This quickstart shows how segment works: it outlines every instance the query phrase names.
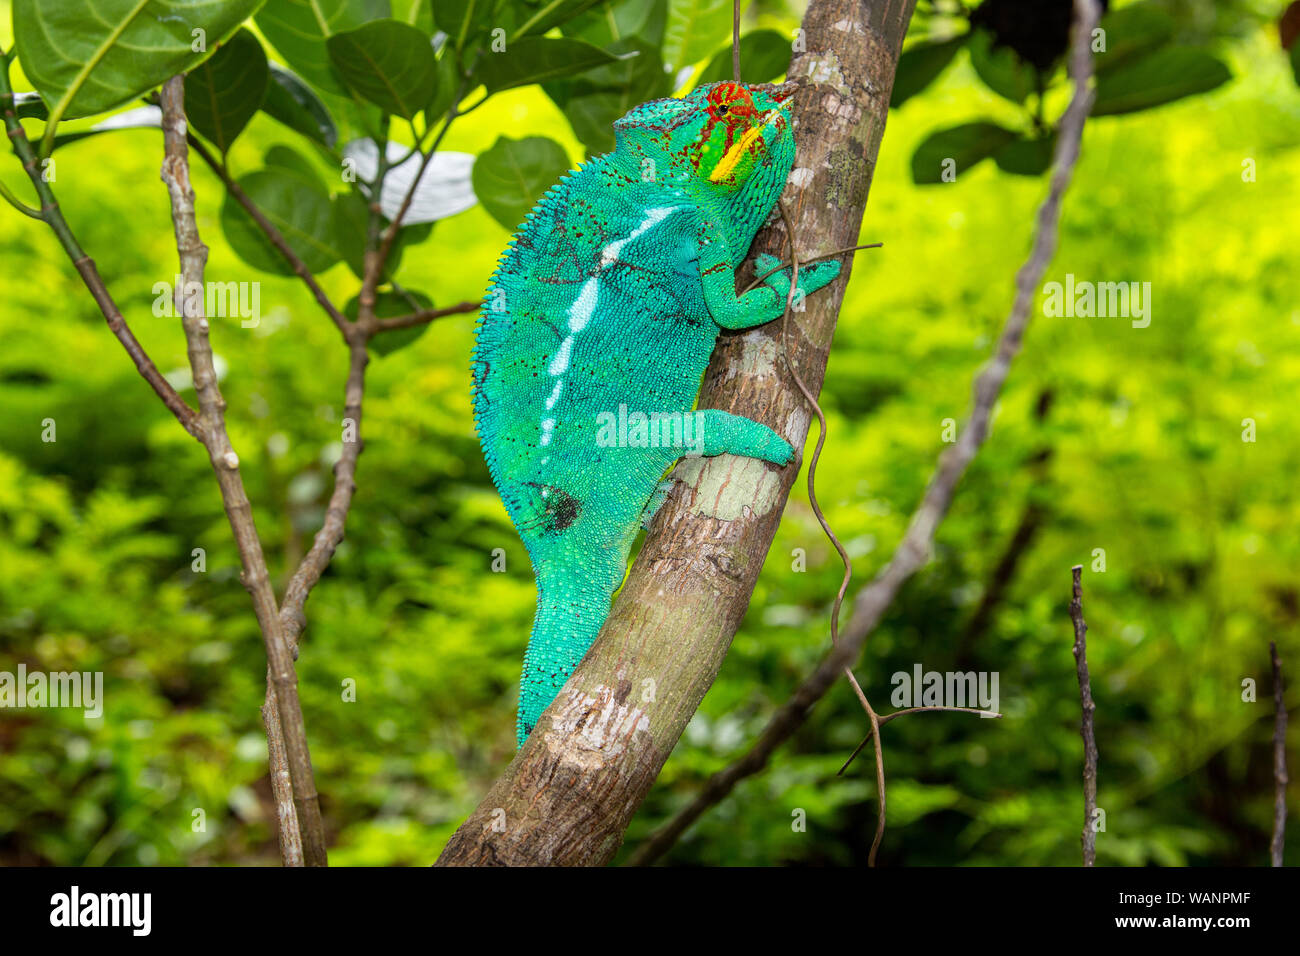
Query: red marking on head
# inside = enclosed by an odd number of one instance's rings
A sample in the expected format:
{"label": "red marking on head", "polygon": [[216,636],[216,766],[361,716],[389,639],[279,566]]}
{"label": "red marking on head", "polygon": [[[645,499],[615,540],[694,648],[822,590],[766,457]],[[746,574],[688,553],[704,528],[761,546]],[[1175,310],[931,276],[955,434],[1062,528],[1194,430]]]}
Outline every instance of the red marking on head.
{"label": "red marking on head", "polygon": [[704,132],[705,139],[711,137],[714,127],[720,122],[727,124],[724,149],[729,149],[736,138],[737,133],[750,125],[752,120],[757,114],[751,97],[748,91],[743,85],[729,82],[719,84],[709,91],[707,102],[708,118]]}

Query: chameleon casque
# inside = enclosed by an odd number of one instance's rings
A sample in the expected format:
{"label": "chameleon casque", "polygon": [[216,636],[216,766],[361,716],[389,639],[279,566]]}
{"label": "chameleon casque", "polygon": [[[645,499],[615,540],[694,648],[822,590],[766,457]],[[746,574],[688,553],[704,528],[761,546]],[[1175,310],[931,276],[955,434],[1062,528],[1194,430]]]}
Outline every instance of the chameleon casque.
{"label": "chameleon casque", "polygon": [[[472,366],[475,423],[491,475],[529,554],[538,583],[537,611],[523,666],[516,737],[521,745],[596,638],[625,574],[630,547],[669,492],[665,474],[682,456],[730,453],[786,466],[794,457],[791,446],[767,426],[720,410],[694,410],[699,386],[720,329],[746,329],[782,316],[789,291],[789,270],[778,271],[738,298],[735,273],[786,184],[796,149],[787,102],[794,86],[716,83],[683,96],[640,104],[615,123],[616,147],[565,177],[541,198],[507,246],[481,308]],[[807,294],[834,280],[840,264],[829,260],[799,269],[799,288]],[[759,256],[759,274],[779,264],[773,256]]]}

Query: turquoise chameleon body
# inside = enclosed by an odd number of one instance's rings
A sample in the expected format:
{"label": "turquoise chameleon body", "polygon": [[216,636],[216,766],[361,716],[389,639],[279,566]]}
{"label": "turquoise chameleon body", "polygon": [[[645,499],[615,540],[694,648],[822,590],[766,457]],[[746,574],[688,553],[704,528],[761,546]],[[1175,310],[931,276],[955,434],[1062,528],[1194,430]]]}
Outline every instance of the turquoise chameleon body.
{"label": "turquoise chameleon body", "polygon": [[[719,410],[693,410],[701,380],[720,329],[746,329],[782,316],[789,290],[789,269],[738,298],[735,273],[786,184],[796,149],[786,102],[794,87],[722,83],[703,86],[686,96],[643,103],[615,123],[616,148],[563,178],[537,203],[504,252],[481,309],[472,367],[475,423],[489,471],[530,556],[538,586],[537,610],[522,670],[517,736],[521,745],[595,640],[625,574],[630,547],[668,493],[665,475],[681,456],[730,453],[786,466],[793,458],[792,446],[765,425]],[[827,284],[840,272],[837,261],[801,267],[799,288],[807,294]],[[778,264],[772,256],[759,256],[760,274]]]}

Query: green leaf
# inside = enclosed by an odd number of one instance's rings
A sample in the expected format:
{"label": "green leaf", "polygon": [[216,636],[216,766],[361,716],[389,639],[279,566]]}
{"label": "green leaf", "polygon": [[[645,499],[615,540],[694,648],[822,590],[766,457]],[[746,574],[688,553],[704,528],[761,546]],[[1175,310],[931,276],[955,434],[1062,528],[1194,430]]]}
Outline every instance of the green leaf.
{"label": "green leaf", "polygon": [[[329,195],[296,174],[282,169],[268,168],[251,173],[239,179],[238,184],[278,231],[311,272],[320,273],[336,263],[342,257],[329,238],[332,234],[333,214]],[[266,238],[259,227],[232,196],[227,193],[221,209],[221,220],[224,233],[232,248],[245,263],[264,272],[282,275],[292,275],[292,268]]]}
{"label": "green leaf", "polygon": [[592,70],[577,79],[546,84],[544,90],[564,111],[576,135],[590,154],[608,151],[614,147],[613,123],[637,104],[665,95],[669,92],[669,79],[664,71],[657,49],[639,38],[614,42],[608,50],[612,53],[634,52],[638,54]]}
{"label": "green leaf", "polygon": [[391,0],[391,14],[392,18],[421,30],[430,39],[435,29],[432,8],[430,0]]}
{"label": "green leaf", "polygon": [[[1015,132],[992,123],[974,122],[931,133],[917,148],[912,158],[912,176],[916,184],[931,184],[943,182],[946,168],[951,168],[954,175],[959,176],[982,160],[992,155],[1018,136]],[[946,167],[946,160],[952,160],[956,167]]]}
{"label": "green leaf", "polygon": [[940,41],[928,41],[915,44],[903,52],[899,60],[891,96],[890,107],[896,108],[928,87],[944,70],[951,62],[959,49],[966,45],[969,38],[968,34]]}
{"label": "green leaf", "polygon": [[484,209],[505,228],[513,231],[526,217],[541,196],[571,168],[568,156],[560,145],[549,138],[535,137],[513,140],[503,136],[476,159],[472,174],[473,189]]}
{"label": "green leaf", "polygon": [[[785,73],[792,55],[792,43],[786,36],[774,30],[758,30],[741,37],[740,46],[741,77],[748,83],[762,83],[771,81]],[[732,80],[732,46],[729,44],[714,55],[697,81],[697,85]]]}
{"label": "green leaf", "polygon": [[50,106],[51,123],[46,133],[47,141],[52,141],[54,124],[60,119],[86,116],[110,110],[152,89],[171,76],[191,70],[210,55],[265,0],[30,0],[14,0],[13,15],[16,48],[27,78]]}
{"label": "green leaf", "polygon": [[563,25],[562,30],[565,36],[585,40],[603,48],[617,41],[637,38],[657,48],[663,43],[669,0],[608,0],[599,7],[589,10]]}
{"label": "green leaf", "polygon": [[1036,72],[1033,66],[1020,58],[1014,51],[1007,47],[994,47],[990,33],[982,29],[974,31],[969,42],[971,62],[978,76],[990,89],[1013,102],[1022,103],[1037,86]]}
{"label": "green leaf", "polygon": [[330,149],[334,146],[338,138],[337,128],[328,110],[317,95],[295,74],[273,63],[270,66],[270,78],[262,106],[263,111],[281,123],[308,138]]}
{"label": "green leaf", "polygon": [[999,168],[1005,172],[1026,176],[1038,176],[1050,168],[1054,153],[1056,137],[1054,132],[1051,136],[1036,139],[1018,138],[1002,147],[992,156]]}
{"label": "green leaf", "polygon": [[327,40],[327,49],[336,69],[350,87],[363,97],[388,112],[409,120],[431,102],[436,91],[437,67],[430,39],[414,27],[390,19],[374,21],[354,30],[335,34]]}
{"label": "green leaf", "polygon": [[544,0],[536,10],[525,8],[518,14],[519,21],[512,33],[512,38],[544,34],[551,29],[568,21],[596,5],[601,0]]}
{"label": "green leaf", "polygon": [[328,187],[317,168],[309,159],[290,147],[277,143],[267,150],[263,159],[263,165],[268,168],[273,167],[293,173],[321,191],[328,192]]}
{"label": "green leaf", "polygon": [[486,31],[493,25],[493,14],[495,3],[491,0],[437,0],[433,5],[433,17],[437,28],[449,35],[451,47],[463,50],[470,40]]}
{"label": "green leaf", "polygon": [[[408,290],[405,295],[390,291],[377,292],[374,308],[375,317],[382,319],[403,317],[419,310],[433,308],[432,300],[424,294]],[[380,356],[385,356],[411,345],[425,334],[433,323],[428,322],[406,328],[383,332],[372,338],[368,344],[369,349]],[[344,306],[343,313],[355,322],[359,313],[359,297],[354,297]],[[415,300],[416,305],[412,305],[411,299]]]}
{"label": "green leaf", "polygon": [[370,21],[389,17],[391,12],[390,0],[270,0],[255,18],[257,26],[289,66],[317,89],[335,93],[345,93],[344,84],[334,69],[326,45],[328,38],[338,33],[355,29]]}
{"label": "green leaf", "polygon": [[700,60],[731,34],[733,10],[731,0],[669,0],[662,55],[665,62],[673,73]]}
{"label": "green leaf", "polygon": [[490,94],[520,86],[543,82],[575,74],[594,67],[612,63],[618,58],[586,42],[563,38],[528,37],[509,45],[506,50],[498,53],[485,51],[474,73]]}
{"label": "green leaf", "polygon": [[261,106],[267,89],[269,72],[266,56],[257,38],[249,30],[241,29],[210,58],[187,75],[185,82],[185,113],[190,124],[200,135],[211,141],[223,155]]}
{"label": "green leaf", "polygon": [[436,64],[437,78],[435,84],[435,95],[425,109],[426,122],[431,122],[447,113],[460,88],[461,79],[455,53],[445,47]]}
{"label": "green leaf", "polygon": [[1140,55],[1165,44],[1172,38],[1175,25],[1171,16],[1147,0],[1109,13],[1100,22],[1099,26],[1104,31],[1106,50],[1095,54],[1094,63],[1098,74],[1112,70]]}
{"label": "green leaf", "polygon": [[1210,53],[1198,49],[1182,47],[1165,47],[1098,77],[1093,115],[1115,115],[1147,109],[1211,90],[1227,82],[1233,76],[1227,66]]}

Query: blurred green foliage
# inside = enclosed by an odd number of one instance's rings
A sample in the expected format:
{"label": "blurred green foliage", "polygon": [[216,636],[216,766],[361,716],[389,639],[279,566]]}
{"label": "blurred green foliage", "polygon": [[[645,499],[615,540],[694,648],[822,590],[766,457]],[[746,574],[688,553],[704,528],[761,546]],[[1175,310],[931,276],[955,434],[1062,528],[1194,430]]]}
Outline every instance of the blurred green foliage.
{"label": "blurred green foliage", "polygon": [[[888,864],[1075,864],[1081,816],[1079,709],[1067,609],[1070,565],[1083,563],[1099,750],[1102,864],[1262,864],[1271,820],[1269,640],[1300,674],[1300,421],[1300,272],[1294,267],[1300,188],[1300,91],[1258,4],[1236,3],[1224,21],[1190,0],[1168,4],[1181,41],[1211,47],[1235,78],[1210,94],[1090,125],[1049,278],[1152,283],[1150,327],[1115,318],[1035,318],[983,451],[960,488],[933,555],[871,640],[858,677],[883,709],[896,671],[998,671],[1002,721],[939,713],[906,717],[884,730],[891,819],[881,858]],[[260,716],[265,658],[209,463],[137,376],[48,231],[0,206],[0,669],[104,671],[104,717],[57,709],[0,713],[0,863],[273,864],[277,858]],[[474,317],[453,316],[371,363],[358,490],[344,543],[310,601],[298,676],[334,864],[428,864],[512,754],[516,679],[534,605],[530,566],[487,476],[472,429],[467,368]],[[890,116],[862,238],[886,243],[855,262],[823,393],[831,434],[817,477],[823,506],[864,582],[888,559],[942,447],[946,419],[963,419],[971,383],[1007,312],[1044,183],[984,164],[939,187],[913,185],[912,154],[933,130],[980,116],[1017,124],[1024,110],[982,83],[965,52]],[[211,281],[260,281],[262,322],[212,321],[230,425],[271,567],[282,584],[320,525],[337,453],[346,356],[335,330],[295,279],[255,272],[236,256],[221,230],[221,183],[196,163],[195,183]],[[633,847],[747,743],[823,653],[840,566],[800,492],[795,494],[724,669],[627,835]],[[867,726],[847,686],[838,686],[773,763],[693,827],[667,860],[678,864],[864,863],[876,817],[870,760],[835,775]],[[183,340],[174,320],[153,316],[154,283],[171,280],[176,266],[157,131],[138,128],[72,142],[56,154],[59,201],[145,347],[178,387],[189,382]],[[454,124],[442,148],[480,156],[505,135],[551,137],[578,163],[622,75],[610,66],[581,82],[508,90]],[[479,297],[510,231],[477,204],[405,248],[398,278],[441,305]],[[686,56],[708,70],[727,33],[686,29],[679,18],[648,29],[670,67]],[[229,150],[232,169],[251,173],[272,147],[303,147],[290,130],[258,113]],[[796,12],[765,2],[746,28],[792,34]],[[620,42],[616,23],[588,12],[572,31],[599,46]],[[341,261],[321,279],[337,303],[354,295],[357,281]],[[936,18],[924,2],[910,44],[925,41]],[[5,163],[0,178],[26,196],[16,163]],[[1257,703],[1242,702],[1244,679],[1258,681]]]}

